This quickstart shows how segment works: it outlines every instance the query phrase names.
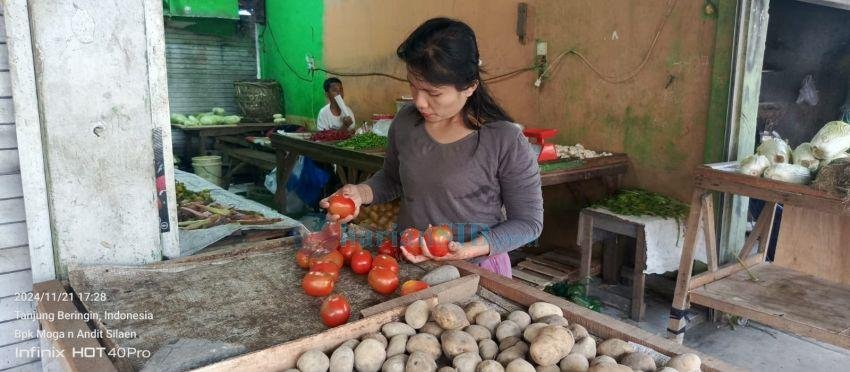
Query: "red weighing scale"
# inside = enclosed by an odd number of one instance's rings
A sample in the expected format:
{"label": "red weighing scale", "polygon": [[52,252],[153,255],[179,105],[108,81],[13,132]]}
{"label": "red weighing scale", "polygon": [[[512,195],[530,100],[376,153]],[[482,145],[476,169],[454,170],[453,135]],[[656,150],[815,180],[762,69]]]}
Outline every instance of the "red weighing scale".
{"label": "red weighing scale", "polygon": [[538,162],[543,162],[559,159],[554,144],[544,142],[546,139],[554,137],[558,133],[558,129],[524,129],[523,134],[528,138],[538,157]]}

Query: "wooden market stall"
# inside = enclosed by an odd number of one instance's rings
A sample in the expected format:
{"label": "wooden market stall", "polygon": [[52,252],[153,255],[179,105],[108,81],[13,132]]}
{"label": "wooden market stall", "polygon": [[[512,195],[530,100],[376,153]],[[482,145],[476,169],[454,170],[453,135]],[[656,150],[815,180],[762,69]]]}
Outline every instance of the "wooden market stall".
{"label": "wooden market stall", "polygon": [[[396,297],[379,295],[371,291],[362,277],[341,278],[339,283],[352,301],[352,319],[346,324],[328,330],[321,325],[316,314],[320,300],[303,295],[292,275],[302,273],[292,258],[299,242],[286,238],[274,244],[267,242],[255,246],[243,245],[227,250],[139,267],[90,267],[72,273],[69,287],[58,281],[38,283],[34,290],[43,330],[60,331],[89,330],[81,315],[103,314],[107,311],[151,311],[154,319],[143,321],[91,321],[91,327],[105,335],[119,331],[136,333],[135,337],[99,337],[107,352],[130,346],[155,352],[169,340],[183,338],[205,338],[245,344],[249,352],[200,368],[206,371],[240,371],[281,370],[293,367],[301,352],[315,348],[328,351],[347,340],[378,331],[384,323],[400,319],[407,304],[420,298],[432,304],[450,302],[464,303],[472,299],[484,301],[492,308],[504,314],[539,301],[549,302],[561,308],[568,322],[581,324],[593,335],[605,338],[615,337],[641,345],[667,356],[688,353],[700,355],[703,371],[730,371],[739,369],[714,357],[703,354],[653,334],[490,272],[466,262],[450,262],[462,273],[460,278],[406,296]],[[108,359],[106,353],[94,358],[82,358],[67,352],[61,362],[71,371],[95,366],[101,370],[131,370],[143,365],[146,357]],[[82,346],[86,339],[60,338],[45,340],[58,351]],[[435,264],[416,266],[403,263],[400,276],[417,276]],[[71,294],[106,292],[105,301],[82,297],[76,304],[69,299]],[[44,314],[55,314],[60,311],[80,315],[78,320],[50,319]]]}
{"label": "wooden market stall", "polygon": [[171,128],[182,130],[185,135],[185,142],[182,157],[184,161],[189,161],[191,157],[192,143],[193,141],[197,142],[197,154],[202,155],[207,155],[207,142],[209,138],[213,138],[221,136],[244,135],[251,133],[262,133],[280,127],[280,124],[270,123],[239,123],[228,125],[210,125],[190,126],[179,124],[171,124]]}
{"label": "wooden market stall", "polygon": [[[844,278],[850,267],[850,250],[847,245],[848,229],[850,225],[850,205],[840,198],[809,186],[793,184],[740,174],[736,162],[701,165],[694,172],[695,189],[693,193],[674,299],[668,327],[668,335],[682,342],[686,323],[686,313],[692,303],[754,320],[773,327],[850,349],[850,284]],[[746,240],[735,262],[719,267],[715,254],[708,254],[708,272],[692,275],[696,239],[705,238],[708,252],[716,251],[715,232],[712,222],[705,224],[701,232],[697,227],[700,220],[714,221],[711,192],[729,193],[763,200],[767,203],[752,232]],[[786,212],[781,223],[775,261],[766,262],[767,245],[773,232],[773,217],[777,204],[784,204]]]}

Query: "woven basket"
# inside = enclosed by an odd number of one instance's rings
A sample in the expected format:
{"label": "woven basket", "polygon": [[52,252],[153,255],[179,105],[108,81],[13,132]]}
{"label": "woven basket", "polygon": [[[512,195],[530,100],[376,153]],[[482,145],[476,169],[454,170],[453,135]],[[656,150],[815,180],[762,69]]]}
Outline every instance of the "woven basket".
{"label": "woven basket", "polygon": [[241,111],[242,115],[246,118],[243,122],[271,122],[274,114],[280,113],[283,114],[282,105],[282,91],[279,83],[274,80],[245,80],[245,81],[234,81],[235,93],[235,100]]}

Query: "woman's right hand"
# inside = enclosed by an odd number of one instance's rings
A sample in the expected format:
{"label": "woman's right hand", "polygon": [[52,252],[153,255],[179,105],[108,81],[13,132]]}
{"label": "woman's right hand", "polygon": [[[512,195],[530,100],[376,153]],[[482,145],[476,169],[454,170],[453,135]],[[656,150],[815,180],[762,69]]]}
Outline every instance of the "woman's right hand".
{"label": "woman's right hand", "polygon": [[[368,202],[366,192],[363,188],[367,188],[370,186],[364,185],[360,185],[346,184],[332,195],[336,195],[338,194],[346,197],[352,200],[355,205],[355,210],[353,214],[341,220],[339,215],[335,215],[327,214],[327,220],[332,222],[347,223],[351,221],[359,215],[361,205]],[[322,208],[327,210],[330,206],[329,201],[330,196],[319,201],[319,206]]]}

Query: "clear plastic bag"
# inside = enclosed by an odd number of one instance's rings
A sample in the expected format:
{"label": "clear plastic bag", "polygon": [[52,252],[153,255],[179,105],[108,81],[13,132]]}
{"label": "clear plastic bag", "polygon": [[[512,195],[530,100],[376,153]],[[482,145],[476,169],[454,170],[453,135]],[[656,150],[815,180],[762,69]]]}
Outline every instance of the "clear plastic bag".
{"label": "clear plastic bag", "polygon": [[815,86],[814,80],[811,74],[805,77],[802,83],[796,103],[799,104],[805,103],[812,106],[816,106],[819,101],[818,92]]}

